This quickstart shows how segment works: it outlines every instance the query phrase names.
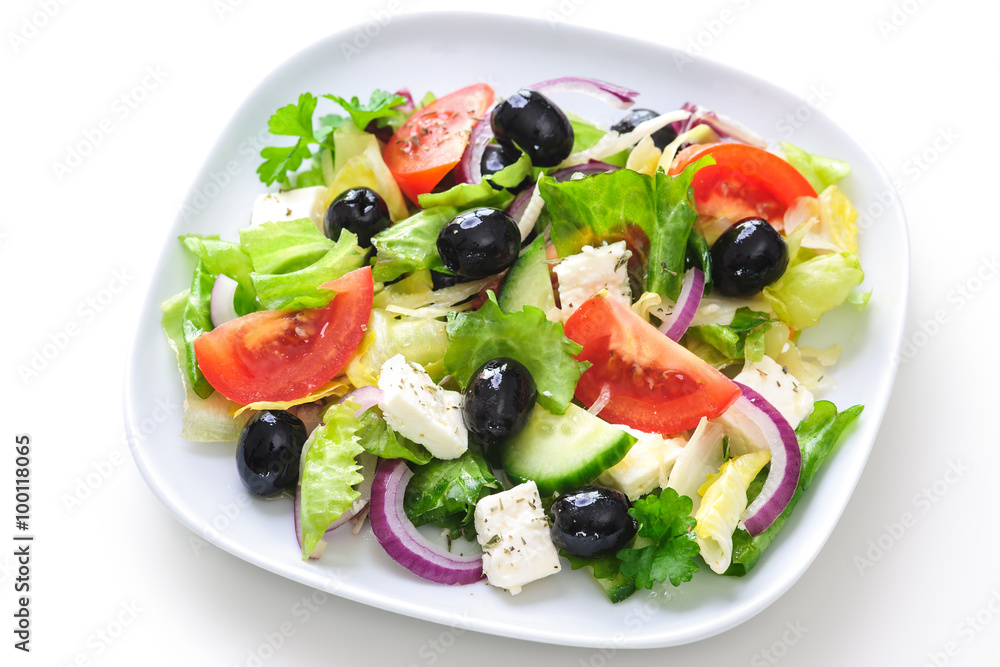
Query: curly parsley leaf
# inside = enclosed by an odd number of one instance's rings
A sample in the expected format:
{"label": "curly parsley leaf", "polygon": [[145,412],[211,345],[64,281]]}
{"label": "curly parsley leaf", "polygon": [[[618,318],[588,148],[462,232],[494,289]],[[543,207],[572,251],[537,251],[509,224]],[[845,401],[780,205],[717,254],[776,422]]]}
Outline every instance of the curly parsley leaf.
{"label": "curly parsley leaf", "polygon": [[391,93],[377,88],[372,94],[367,104],[363,104],[358,97],[352,97],[350,101],[338,96],[328,94],[323,97],[334,100],[349,113],[358,129],[365,130],[371,121],[384,118],[389,119],[399,116],[400,112],[393,108],[406,103],[406,98],[396,93]]}
{"label": "curly parsley leaf", "polygon": [[669,580],[674,587],[691,579],[699,567],[694,559],[699,553],[699,548],[694,538],[695,519],[690,515],[694,505],[688,496],[679,496],[672,488],[662,489],[659,496],[651,495],[636,501],[629,514],[639,522],[638,538],[635,548],[623,549],[616,555],[621,562],[620,573],[633,578],[638,588],[652,588],[654,583]]}

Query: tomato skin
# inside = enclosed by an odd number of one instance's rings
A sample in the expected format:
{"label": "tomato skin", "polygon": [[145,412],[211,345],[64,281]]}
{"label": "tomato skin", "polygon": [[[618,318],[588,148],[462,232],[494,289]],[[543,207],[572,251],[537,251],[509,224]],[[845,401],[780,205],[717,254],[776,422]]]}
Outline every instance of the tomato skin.
{"label": "tomato skin", "polygon": [[370,267],[363,267],[321,286],[338,292],[330,304],[322,308],[255,312],[228,322],[201,336],[193,343],[199,366],[211,385],[224,396],[242,405],[263,401],[285,401],[301,398],[336,376],[346,364],[360,343],[371,314],[373,298],[373,281]]}
{"label": "tomato skin", "polygon": [[619,300],[602,291],[590,298],[564,324],[565,335],[584,347],[576,359],[590,361],[592,365],[580,378],[574,395],[586,405],[593,405],[605,384],[609,385],[611,399],[598,415],[610,423],[623,424],[643,431],[669,435],[696,427],[703,416],[712,419],[723,413],[741,394],[735,383],[682,346],[668,338]]}
{"label": "tomato skin", "polygon": [[725,216],[735,223],[747,217],[762,217],[779,229],[783,228],[782,222],[785,211],[800,196],[816,196],[816,192],[806,179],[790,164],[779,157],[757,147],[735,143],[713,143],[691,146],[681,151],[674,160],[669,171],[671,175],[679,174],[688,165],[707,155],[711,155],[717,164],[703,167],[695,174],[692,184],[697,213],[716,217]]}
{"label": "tomato skin", "polygon": [[383,159],[406,196],[416,204],[419,195],[430,192],[460,160],[475,124],[484,118],[494,99],[494,91],[487,84],[476,84],[458,90],[436,100],[429,105],[415,112],[405,124],[399,128],[386,145],[383,154]]}

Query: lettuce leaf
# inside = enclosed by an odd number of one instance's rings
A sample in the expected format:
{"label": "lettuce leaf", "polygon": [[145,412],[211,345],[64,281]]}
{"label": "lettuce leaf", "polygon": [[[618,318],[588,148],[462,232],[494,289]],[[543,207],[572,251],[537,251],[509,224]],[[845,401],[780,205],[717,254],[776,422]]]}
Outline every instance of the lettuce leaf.
{"label": "lettuce leaf", "polygon": [[478,311],[450,315],[447,327],[450,342],[444,358],[445,368],[464,389],[475,371],[485,362],[497,357],[510,357],[522,363],[529,370],[537,388],[537,402],[552,413],[563,414],[573,397],[577,382],[590,363],[577,361],[572,357],[581,351],[582,347],[565,336],[561,324],[548,321],[542,309],[527,305],[520,311],[508,314],[502,312],[491,290],[488,299]]}
{"label": "lettuce leaf", "polygon": [[381,458],[390,459],[394,458],[403,459],[422,465],[428,463],[433,458],[429,451],[421,445],[412,441],[397,433],[387,425],[383,418],[374,412],[378,409],[372,407],[361,416],[360,421],[362,426],[359,432],[359,443],[364,450]]}
{"label": "lettuce leaf", "polygon": [[[751,570],[787,520],[804,491],[809,487],[818,470],[829,457],[843,432],[862,412],[864,406],[856,405],[838,413],[834,404],[828,401],[816,401],[812,414],[795,429],[802,455],[802,465],[798,485],[790,502],[783,512],[768,529],[756,537],[752,537],[744,530],[738,528],[733,535],[732,563],[725,574],[732,576],[742,576]],[[769,468],[765,468],[755,479],[747,490],[748,504],[758,496],[766,478]]]}
{"label": "lettuce leaf", "polygon": [[813,187],[816,193],[820,193],[829,186],[835,184],[849,174],[850,168],[847,162],[831,158],[811,154],[790,143],[780,141],[780,146],[785,155],[788,162],[799,171]]}
{"label": "lettuce leaf", "polygon": [[388,282],[394,280],[404,274],[419,269],[429,269],[449,273],[438,253],[436,244],[439,231],[458,214],[460,209],[454,206],[443,206],[423,210],[399,222],[373,237],[372,241],[377,253],[377,261],[373,268],[373,277],[376,282]]}
{"label": "lettuce leaf", "polygon": [[501,485],[493,475],[484,457],[473,447],[457,458],[449,460],[434,459],[425,465],[417,467],[405,491],[404,508],[409,519],[417,526],[430,523],[449,530],[452,539],[457,539],[464,531],[474,535],[474,515],[477,502],[483,497],[502,490]]}
{"label": "lettuce leaf", "polygon": [[448,347],[448,337],[445,323],[437,319],[397,316],[381,308],[373,308],[365,335],[344,371],[351,383],[357,387],[376,385],[379,372],[383,363],[397,354],[402,354],[409,361],[421,364],[433,378],[440,378],[443,374],[442,359]]}
{"label": "lettuce leaf", "polygon": [[300,463],[300,499],[299,516],[302,535],[302,560],[307,559],[331,524],[343,515],[360,495],[353,487],[361,482],[360,466],[354,459],[365,450],[359,443],[358,433],[363,425],[353,414],[359,407],[355,402],[348,401],[330,406],[324,414],[323,423],[312,432],[304,445]]}
{"label": "lettuce leaf", "polygon": [[822,314],[842,304],[864,277],[858,258],[852,253],[845,252],[816,256],[798,263],[790,263],[789,267],[777,281],[764,288],[763,295],[780,319],[794,329],[800,330],[817,324]]}
{"label": "lettuce leaf", "polygon": [[443,192],[422,194],[418,198],[419,204],[423,209],[438,206],[455,206],[460,208],[485,207],[504,209],[513,201],[514,197],[507,189],[517,187],[526,177],[532,176],[532,166],[527,153],[523,153],[518,160],[492,175],[485,176],[479,184],[458,184]]}
{"label": "lettuce leaf", "polygon": [[220,240],[215,236],[184,235],[179,238],[185,247],[202,261],[204,270],[213,275],[224,274],[238,283],[234,298],[234,304],[237,315],[245,315],[258,309],[251,273],[253,269],[252,261],[239,244]]}
{"label": "lettuce leaf", "polygon": [[183,412],[181,436],[184,440],[200,442],[230,442],[237,439],[245,423],[252,415],[246,414],[234,417],[232,414],[239,406],[215,391],[207,398],[201,398],[195,392],[186,369],[188,364],[188,350],[186,346],[183,328],[184,312],[189,300],[189,291],[186,290],[164,302],[161,307],[162,311],[161,325],[170,345],[176,356],[185,394]]}
{"label": "lettuce leaf", "polygon": [[335,296],[334,291],[319,288],[322,284],[340,277],[351,271],[363,267],[367,262],[367,252],[358,245],[356,236],[345,229],[341,233],[339,239],[324,255],[308,266],[289,273],[266,274],[254,271],[252,277],[258,298],[263,308],[268,310],[314,308],[326,306]]}
{"label": "lettuce leaf", "polygon": [[545,177],[539,180],[539,189],[551,218],[551,237],[560,257],[579,252],[584,245],[596,246],[625,239],[634,255],[629,267],[632,277],[644,291],[656,292],[673,300],[677,299],[683,277],[688,238],[698,216],[690,200],[690,184],[695,172],[711,162],[711,158],[702,158],[675,177],[659,172],[650,177],[627,169],[561,182]]}
{"label": "lettuce leaf", "polygon": [[252,270],[261,274],[280,274],[293,272],[309,266],[325,255],[335,244],[318,230],[314,222],[308,218],[292,220],[268,222],[239,230],[240,246],[243,251],[251,260]]}

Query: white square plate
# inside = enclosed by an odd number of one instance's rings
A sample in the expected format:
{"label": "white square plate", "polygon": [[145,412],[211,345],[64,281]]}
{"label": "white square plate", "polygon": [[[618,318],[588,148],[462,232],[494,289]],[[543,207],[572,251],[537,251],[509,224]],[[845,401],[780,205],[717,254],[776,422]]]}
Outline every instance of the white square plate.
{"label": "white square plate", "polygon": [[[189,286],[192,263],[177,242],[165,247],[142,312],[127,374],[125,418],[135,461],[151,489],[186,526],[220,547],[267,570],[350,599],[411,616],[486,632],[536,641],[580,646],[657,647],[689,643],[721,632],[752,617],[789,589],[819,553],[847,504],[871,449],[891,391],[907,301],[908,266],[907,237],[903,213],[888,176],[869,153],[834,123],[800,99],[757,78],[705,60],[677,62],[685,54],[665,47],[565,25],[479,14],[422,14],[394,17],[386,26],[369,25],[367,43],[354,28],[333,35],[298,54],[267,77],[240,107],[211,152],[188,195],[186,210],[174,224],[174,233],[216,233],[235,240],[237,228],[247,225],[254,197],[265,190],[254,172],[258,162],[247,149],[266,130],[269,114],[308,91],[366,98],[374,88],[408,88],[418,97],[428,90],[441,94],[481,80],[490,83],[501,97],[531,83],[568,75],[595,77],[642,91],[638,106],[667,112],[690,100],[734,117],[770,139],[786,114],[809,109],[809,118],[790,140],[808,151],[849,161],[852,171],[842,185],[862,215],[861,259],[872,298],[863,312],[842,308],[826,316],[811,341],[840,342],[845,350],[834,374],[839,386],[826,397],[842,408],[861,402],[866,408],[755,569],[744,578],[719,577],[704,568],[694,580],[668,593],[639,592],[624,603],[612,606],[586,573],[566,571],[528,586],[516,597],[484,585],[445,587],[420,580],[390,560],[369,532],[337,534],[319,562],[301,562],[293,530],[290,501],[256,502],[247,496],[235,473],[234,445],[189,443],[180,440],[180,414],[172,414],[161,428],[148,428],[160,402],[183,400],[177,366],[160,329],[160,303]],[[568,94],[556,98],[566,109],[609,125],[623,114],[589,98]],[[232,160],[241,166],[228,184],[221,177]]]}

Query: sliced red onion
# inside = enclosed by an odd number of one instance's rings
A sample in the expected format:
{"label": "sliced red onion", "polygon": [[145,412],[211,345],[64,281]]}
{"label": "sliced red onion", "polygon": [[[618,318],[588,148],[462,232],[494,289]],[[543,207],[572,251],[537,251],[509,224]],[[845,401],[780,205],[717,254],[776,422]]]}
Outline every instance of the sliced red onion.
{"label": "sliced red onion", "polygon": [[382,460],[376,473],[373,486],[369,517],[374,535],[386,552],[391,558],[417,576],[438,583],[453,585],[461,585],[475,583],[485,578],[482,565],[482,555],[468,556],[457,556],[434,544],[421,535],[406,515],[403,506],[405,489],[413,474],[403,460]]}
{"label": "sliced red onion", "polygon": [[610,172],[618,169],[620,167],[596,160],[592,160],[587,163],[571,166],[554,172],[549,175],[557,181],[562,182],[568,180],[575,174],[579,173],[588,176],[593,174]]}
{"label": "sliced red onion", "polygon": [[402,96],[406,99],[405,103],[394,108],[404,114],[412,114],[415,109],[414,101],[411,93],[406,87],[395,92],[395,94]]}
{"label": "sliced red onion", "polygon": [[635,98],[639,93],[624,87],[595,79],[579,77],[562,77],[537,83],[527,88],[547,94],[561,92],[576,92],[586,94],[596,98],[618,109],[629,109],[635,102]]}
{"label": "sliced red onion", "polygon": [[471,133],[469,142],[455,170],[456,182],[461,183],[479,184],[482,180],[482,172],[481,165],[486,146],[493,140],[494,136],[489,118],[491,112],[487,112],[486,117],[475,125]]}
{"label": "sliced red onion", "polygon": [[224,274],[219,274],[216,278],[210,297],[210,315],[213,327],[218,327],[224,323],[237,318],[238,316],[235,310],[234,299],[238,283]]}
{"label": "sliced red onion", "polygon": [[365,386],[357,389],[349,393],[342,398],[340,403],[350,400],[358,404],[360,407],[355,413],[355,417],[358,417],[373,406],[378,404],[384,397],[384,392],[376,386]]}
{"label": "sliced red onion", "polygon": [[[357,460],[361,467],[359,471],[363,478],[355,488],[360,494],[349,509],[329,526],[323,536],[329,535],[333,531],[356,517],[369,506],[376,465],[378,461],[377,457],[367,452],[359,454]],[[294,527],[300,551],[302,547],[302,533],[300,519],[301,495],[301,484],[297,484],[293,504],[293,513]],[[318,560],[319,556],[310,555],[308,560]]]}
{"label": "sliced red onion", "polygon": [[677,301],[671,312],[663,321],[658,329],[674,342],[679,341],[692,322],[703,296],[705,281],[703,272],[696,268],[691,268],[686,272]]}
{"label": "sliced red onion", "polygon": [[732,138],[738,141],[762,148],[766,148],[767,142],[761,136],[743,124],[728,116],[713,111],[690,102],[686,102],[681,108],[692,113],[686,120],[674,122],[673,126],[678,135],[688,131],[697,125],[702,124],[708,125],[722,138]]}
{"label": "sliced red onion", "polygon": [[770,470],[760,493],[744,512],[739,525],[752,536],[757,536],[767,530],[786,508],[794,495],[798,483],[801,467],[801,453],[796,435],[788,421],[760,394],[746,385],[736,383],[743,393],[726,412],[736,411],[759,428],[771,453]]}
{"label": "sliced red onion", "polygon": [[600,392],[597,398],[587,411],[592,415],[598,415],[603,408],[610,402],[611,395],[609,383],[603,384]]}

